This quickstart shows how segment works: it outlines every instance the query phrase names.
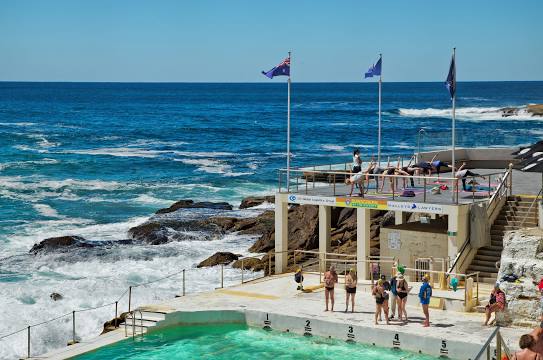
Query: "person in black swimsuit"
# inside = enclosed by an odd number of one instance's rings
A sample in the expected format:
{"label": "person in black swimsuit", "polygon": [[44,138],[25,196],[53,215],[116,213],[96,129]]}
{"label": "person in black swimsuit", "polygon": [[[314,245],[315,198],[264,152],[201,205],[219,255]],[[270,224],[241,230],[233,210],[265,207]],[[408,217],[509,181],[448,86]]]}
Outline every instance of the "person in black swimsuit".
{"label": "person in black swimsuit", "polygon": [[397,286],[398,306],[398,310],[399,320],[407,322],[407,318],[406,307],[407,297],[410,289],[406,280],[405,279],[403,274],[399,273],[396,275],[397,281]]}
{"label": "person in black swimsuit", "polygon": [[375,297],[376,304],[375,319],[375,324],[378,325],[378,319],[380,314],[383,309],[385,316],[386,324],[389,325],[388,312],[388,306],[387,301],[388,295],[385,290],[383,284],[383,282],[380,278],[377,283],[373,288],[372,293]]}

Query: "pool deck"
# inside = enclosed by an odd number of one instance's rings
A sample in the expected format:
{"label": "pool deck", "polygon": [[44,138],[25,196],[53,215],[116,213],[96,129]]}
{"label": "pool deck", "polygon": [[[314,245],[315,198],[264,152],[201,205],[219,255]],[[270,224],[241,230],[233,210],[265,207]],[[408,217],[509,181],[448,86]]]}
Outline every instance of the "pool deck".
{"label": "pool deck", "polygon": [[[398,179],[398,190],[393,194],[390,188],[389,180],[385,179],[385,186],[382,192],[376,193],[374,180],[370,180],[370,188],[364,196],[367,199],[404,201],[409,202],[421,202],[433,204],[450,205],[456,204],[452,201],[452,180],[447,180],[437,183],[433,180],[429,179],[426,187],[426,194],[424,194],[424,188],[423,179],[415,179],[414,197],[404,197],[398,196],[403,192],[402,180]],[[294,194],[330,197],[349,197],[351,185],[346,185],[342,183],[330,184],[316,182],[314,187],[312,182],[308,182],[306,190],[305,183],[291,186],[290,192]],[[542,183],[541,174],[537,173],[522,172],[517,170],[513,170],[513,194],[534,195],[538,193]],[[463,191],[459,182],[460,190],[458,196],[458,205],[489,199],[489,191],[478,191],[474,193],[467,191]],[[506,169],[470,169],[475,173],[483,175],[499,173],[504,173]],[[438,194],[432,194],[431,189],[442,184],[448,185],[449,189],[443,190]],[[488,180],[483,180],[479,178],[476,180],[486,189],[488,186]],[[449,171],[441,174],[441,178],[450,178],[452,175]],[[496,176],[491,177],[491,187],[497,186]],[[358,189],[354,188],[352,197],[361,197],[358,193]],[[379,185],[384,180],[379,179]]]}
{"label": "pool deck", "polygon": [[[359,284],[356,299],[356,311],[352,313],[343,312],[345,305],[345,292],[342,283],[336,287],[336,303],[334,312],[324,312],[324,294],[322,288],[310,293],[297,292],[292,274],[283,274],[209,292],[198,293],[172,299],[156,304],[143,307],[148,310],[162,311],[168,313],[165,318],[179,319],[179,316],[201,313],[206,314],[206,321],[213,322],[224,320],[219,312],[234,311],[252,317],[253,321],[247,321],[248,325],[262,327],[267,324],[274,330],[298,333],[310,332],[315,335],[343,339],[347,339],[354,328],[357,342],[398,348],[414,351],[418,350],[435,356],[439,355],[444,343],[447,351],[440,354],[455,359],[464,359],[474,356],[477,351],[488,338],[495,328],[482,326],[484,313],[465,313],[430,309],[431,327],[425,329],[422,325],[422,311],[412,294],[408,299],[407,311],[410,319],[407,324],[391,321],[391,325],[374,325],[374,316],[375,304],[370,292],[369,284]],[[124,326],[117,330],[41,356],[40,359],[63,359],[72,357],[121,340],[125,339]],[[514,350],[519,337],[530,330],[523,328],[502,328],[502,333],[508,346]],[[314,274],[305,274],[305,287],[318,284],[320,278]],[[173,326],[173,321],[165,321],[166,326]],[[159,322],[157,327],[153,328],[158,330],[161,326]],[[428,353],[428,348],[436,349]]]}

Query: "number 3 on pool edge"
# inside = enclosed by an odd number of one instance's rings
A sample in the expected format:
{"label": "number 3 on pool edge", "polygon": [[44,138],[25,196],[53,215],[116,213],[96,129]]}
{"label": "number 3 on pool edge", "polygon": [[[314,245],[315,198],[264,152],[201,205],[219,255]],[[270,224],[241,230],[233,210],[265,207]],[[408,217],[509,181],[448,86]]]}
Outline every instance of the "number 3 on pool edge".
{"label": "number 3 on pool edge", "polygon": [[349,328],[348,333],[352,334],[354,331],[353,326],[349,326],[348,328],[348,330]]}

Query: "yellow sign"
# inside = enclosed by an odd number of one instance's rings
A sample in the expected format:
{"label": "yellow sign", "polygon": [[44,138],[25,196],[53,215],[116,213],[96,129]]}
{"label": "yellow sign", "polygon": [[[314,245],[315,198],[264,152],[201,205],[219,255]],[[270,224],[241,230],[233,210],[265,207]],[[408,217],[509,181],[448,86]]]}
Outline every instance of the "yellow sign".
{"label": "yellow sign", "polygon": [[336,198],[336,206],[341,207],[360,208],[364,208],[380,210],[388,210],[387,200],[364,199],[362,198]]}

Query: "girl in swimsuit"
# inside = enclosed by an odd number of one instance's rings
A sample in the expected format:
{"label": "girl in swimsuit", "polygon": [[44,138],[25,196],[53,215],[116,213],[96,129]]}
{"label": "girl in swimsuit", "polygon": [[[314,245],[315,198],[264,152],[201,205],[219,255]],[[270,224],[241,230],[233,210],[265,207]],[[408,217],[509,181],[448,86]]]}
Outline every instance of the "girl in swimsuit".
{"label": "girl in swimsuit", "polygon": [[399,273],[396,277],[398,282],[397,281],[397,286],[398,306],[399,320],[407,322],[408,321],[406,309],[407,297],[410,289],[406,280],[405,279],[403,274]]}
{"label": "girl in swimsuit", "polygon": [[534,338],[529,334],[525,334],[520,337],[519,343],[520,351],[518,351],[513,355],[512,360],[543,360],[540,354],[532,350],[535,344]]}
{"label": "girl in swimsuit", "polygon": [[335,266],[331,265],[329,270],[324,275],[325,295],[326,307],[325,311],[329,310],[328,304],[330,299],[331,305],[331,310],[333,313],[334,305],[334,289],[335,285],[338,281],[338,276],[335,270]]}
{"label": "girl in swimsuit", "polygon": [[354,312],[355,296],[356,292],[357,280],[356,271],[355,273],[354,269],[350,269],[348,274],[346,275],[345,279],[346,301],[346,307],[345,312],[348,312],[349,298],[351,298],[351,312]]}
{"label": "girl in swimsuit", "polygon": [[380,278],[377,283],[374,287],[372,291],[372,295],[375,296],[376,305],[375,318],[375,325],[378,325],[378,319],[382,309],[384,311],[385,315],[386,324],[389,325],[388,312],[388,307],[386,303],[386,296],[388,295],[384,289],[383,282]]}

